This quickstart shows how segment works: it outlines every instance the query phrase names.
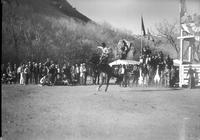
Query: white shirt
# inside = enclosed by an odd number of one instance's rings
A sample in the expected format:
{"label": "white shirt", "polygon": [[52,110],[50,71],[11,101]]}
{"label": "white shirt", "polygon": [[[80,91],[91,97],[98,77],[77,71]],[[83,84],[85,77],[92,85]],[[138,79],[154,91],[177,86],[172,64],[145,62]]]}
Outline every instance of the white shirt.
{"label": "white shirt", "polygon": [[86,68],[84,66],[80,66],[80,77],[82,77],[86,71]]}
{"label": "white shirt", "polygon": [[125,69],[126,68],[122,67],[121,72],[121,74],[124,74],[125,73]]}
{"label": "white shirt", "polygon": [[80,70],[78,66],[76,68],[75,67],[76,73],[80,73]]}
{"label": "white shirt", "polygon": [[109,54],[109,48],[105,47],[103,48],[102,46],[98,46],[97,48],[102,50],[102,53],[105,54]]}
{"label": "white shirt", "polygon": [[21,74],[22,68],[20,65],[17,70],[18,75],[20,72]]}
{"label": "white shirt", "polygon": [[44,84],[46,80],[46,77],[45,76],[40,79],[40,84]]}
{"label": "white shirt", "polygon": [[139,62],[142,63],[143,63],[143,58],[140,58]]}

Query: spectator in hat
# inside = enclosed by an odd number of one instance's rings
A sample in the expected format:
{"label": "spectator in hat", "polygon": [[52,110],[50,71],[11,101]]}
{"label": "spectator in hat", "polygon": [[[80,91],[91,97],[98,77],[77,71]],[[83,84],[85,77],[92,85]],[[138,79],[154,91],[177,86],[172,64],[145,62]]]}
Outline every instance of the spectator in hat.
{"label": "spectator in hat", "polygon": [[191,68],[193,67],[189,66],[189,69],[187,73],[188,79],[188,86],[190,89],[195,87],[195,76],[194,78],[195,71]]}
{"label": "spectator in hat", "polygon": [[45,67],[49,68],[51,64],[50,61],[50,59],[48,57],[46,61],[44,64]]}
{"label": "spectator in hat", "polygon": [[38,70],[38,75],[39,81],[42,77],[42,70],[43,68],[42,63],[39,63]]}
{"label": "spectator in hat", "polygon": [[25,82],[26,86],[28,83],[30,72],[28,65],[25,65],[24,74]]}
{"label": "spectator in hat", "polygon": [[7,75],[11,72],[13,71],[11,65],[9,61],[8,64],[8,65],[6,69],[6,75]]}
{"label": "spectator in hat", "polygon": [[32,64],[30,60],[28,63],[28,67],[29,71],[28,76],[27,78],[30,84],[32,84],[33,80],[33,62]]}
{"label": "spectator in hat", "polygon": [[81,85],[85,85],[85,75],[86,71],[85,64],[81,64],[80,67],[80,83]]}
{"label": "spectator in hat", "polygon": [[21,85],[25,85],[25,76],[24,71],[25,67],[24,64],[21,64],[19,71],[20,73],[20,83]]}
{"label": "spectator in hat", "polygon": [[33,67],[33,72],[35,84],[38,84],[39,72],[39,68],[37,63],[35,63]]}
{"label": "spectator in hat", "polygon": [[51,65],[49,68],[49,74],[50,78],[49,76],[50,82],[53,86],[55,82],[56,70],[55,66],[56,65],[52,64]]}
{"label": "spectator in hat", "polygon": [[75,71],[75,66],[73,65],[70,70],[71,74],[71,81],[73,86],[76,82],[77,84],[76,73],[75,75],[76,71],[75,73],[76,69]]}
{"label": "spectator in hat", "polygon": [[77,63],[75,66],[75,78],[79,84],[80,81],[80,68]]}

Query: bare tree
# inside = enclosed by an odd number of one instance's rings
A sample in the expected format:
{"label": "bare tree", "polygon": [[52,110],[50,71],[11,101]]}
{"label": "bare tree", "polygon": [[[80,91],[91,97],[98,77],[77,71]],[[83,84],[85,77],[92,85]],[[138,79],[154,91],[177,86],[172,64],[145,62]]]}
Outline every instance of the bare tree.
{"label": "bare tree", "polygon": [[160,23],[156,26],[157,32],[158,30],[158,35],[164,38],[165,40],[166,38],[166,42],[171,44],[171,45],[174,49],[176,52],[178,56],[179,52],[179,49],[177,37],[179,36],[178,24],[177,22],[171,23],[167,22],[169,21],[164,20],[164,21]]}

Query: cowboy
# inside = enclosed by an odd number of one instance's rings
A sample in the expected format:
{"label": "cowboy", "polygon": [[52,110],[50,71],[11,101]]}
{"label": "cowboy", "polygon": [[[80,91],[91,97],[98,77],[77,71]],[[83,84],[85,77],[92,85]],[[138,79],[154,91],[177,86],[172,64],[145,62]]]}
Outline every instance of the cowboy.
{"label": "cowboy", "polygon": [[187,73],[187,76],[189,76],[188,79],[188,86],[190,89],[195,87],[195,77],[194,76],[195,72],[192,68],[190,64],[189,69]]}
{"label": "cowboy", "polygon": [[128,50],[128,46],[126,40],[121,41],[123,42],[123,45],[121,49],[124,53],[125,52]]}
{"label": "cowboy", "polygon": [[131,43],[128,41],[124,39],[120,41],[121,45],[120,50],[121,48],[121,59],[126,59],[128,51],[129,51],[132,44],[133,43]]}
{"label": "cowboy", "polygon": [[109,54],[109,49],[103,41],[102,46],[98,46],[97,48],[102,50],[102,54],[101,55],[99,64],[101,64],[103,62],[107,63]]}

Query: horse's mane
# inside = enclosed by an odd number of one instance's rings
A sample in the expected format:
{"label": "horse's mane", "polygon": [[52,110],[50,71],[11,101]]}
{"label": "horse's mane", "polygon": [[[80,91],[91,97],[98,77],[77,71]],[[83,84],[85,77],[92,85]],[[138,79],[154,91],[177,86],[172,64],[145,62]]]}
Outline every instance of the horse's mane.
{"label": "horse's mane", "polygon": [[96,53],[93,53],[89,61],[90,65],[91,63],[94,64],[98,64],[100,60],[100,55]]}
{"label": "horse's mane", "polygon": [[100,72],[108,73],[112,73],[113,72],[112,69],[109,64],[99,64],[100,58],[100,56],[98,54],[94,53],[91,58],[89,62],[92,66],[93,68],[94,69]]}

